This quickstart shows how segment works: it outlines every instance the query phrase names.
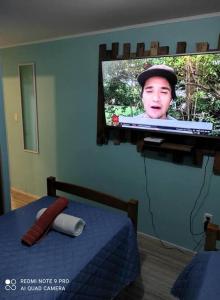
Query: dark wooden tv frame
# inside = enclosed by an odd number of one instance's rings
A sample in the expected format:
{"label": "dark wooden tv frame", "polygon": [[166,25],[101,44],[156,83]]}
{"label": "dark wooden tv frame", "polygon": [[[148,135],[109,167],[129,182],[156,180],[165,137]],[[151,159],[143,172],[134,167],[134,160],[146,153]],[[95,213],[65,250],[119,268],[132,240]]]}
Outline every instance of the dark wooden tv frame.
{"label": "dark wooden tv frame", "polygon": [[130,219],[131,219],[134,226],[135,230],[137,230],[138,215],[138,201],[133,199],[132,199],[128,201],[127,202],[113,196],[88,188],[64,182],[58,181],[57,181],[55,177],[51,176],[47,178],[47,195],[50,196],[56,197],[57,195],[56,190],[60,191],[75,195],[90,200],[109,206],[125,211]]}
{"label": "dark wooden tv frame", "polygon": [[[192,135],[163,133],[154,131],[148,131],[147,133],[143,130],[116,127],[112,126],[106,126],[104,110],[104,95],[102,77],[102,61],[111,60],[116,60],[138,58],[144,58],[152,56],[169,55],[169,46],[160,46],[158,41],[152,41],[149,50],[145,50],[145,43],[137,43],[136,52],[131,53],[131,47],[130,43],[123,44],[123,54],[119,56],[119,43],[112,43],[112,47],[109,51],[106,44],[101,44],[99,47],[99,62],[98,85],[98,97],[97,132],[97,144],[100,145],[107,144],[109,140],[112,140],[115,145],[126,142],[133,144],[137,146],[137,151],[143,153],[147,150],[151,150],[161,152],[168,152],[172,153],[174,162],[182,163],[184,155],[190,155],[194,164],[198,166],[202,166],[203,158],[204,155],[214,156],[213,173],[220,176],[220,139],[213,137],[204,137]],[[210,49],[208,42],[200,42],[196,43],[196,53],[207,52],[220,52],[220,35],[219,35],[216,49]],[[144,142],[144,136],[161,137],[167,142],[159,145]],[[177,42],[176,49],[176,54],[182,54],[186,53],[187,43],[185,42]]]}

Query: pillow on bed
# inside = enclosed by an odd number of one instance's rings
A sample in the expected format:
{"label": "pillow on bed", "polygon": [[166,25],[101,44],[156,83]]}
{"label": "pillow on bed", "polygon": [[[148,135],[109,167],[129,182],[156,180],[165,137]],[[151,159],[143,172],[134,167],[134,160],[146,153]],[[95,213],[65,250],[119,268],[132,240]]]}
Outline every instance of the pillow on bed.
{"label": "pillow on bed", "polygon": [[[52,224],[52,229],[65,234],[73,236],[79,236],[82,232],[84,228],[85,224],[85,222],[83,219],[70,215],[62,213],[55,218],[55,219]],[[38,218],[43,214],[46,209],[47,208],[43,208],[37,213],[36,218],[36,219],[40,219]]]}
{"label": "pillow on bed", "polygon": [[63,211],[65,207],[67,207],[68,203],[67,199],[63,197],[59,197],[49,206],[41,216],[32,226],[22,237],[21,240],[25,245],[31,246],[36,242],[42,238],[48,231],[57,215]]}

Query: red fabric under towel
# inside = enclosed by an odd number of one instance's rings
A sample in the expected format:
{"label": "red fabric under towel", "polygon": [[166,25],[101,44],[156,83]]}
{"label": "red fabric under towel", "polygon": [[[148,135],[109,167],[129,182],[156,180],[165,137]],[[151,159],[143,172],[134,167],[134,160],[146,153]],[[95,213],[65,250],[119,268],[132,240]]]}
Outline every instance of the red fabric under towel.
{"label": "red fabric under towel", "polygon": [[52,224],[57,215],[63,211],[63,210],[68,204],[68,200],[63,197],[59,197],[61,198],[57,198],[55,202],[48,207],[45,211],[29,230],[24,234],[21,240],[24,243],[29,246],[31,246],[43,236],[48,230]]}

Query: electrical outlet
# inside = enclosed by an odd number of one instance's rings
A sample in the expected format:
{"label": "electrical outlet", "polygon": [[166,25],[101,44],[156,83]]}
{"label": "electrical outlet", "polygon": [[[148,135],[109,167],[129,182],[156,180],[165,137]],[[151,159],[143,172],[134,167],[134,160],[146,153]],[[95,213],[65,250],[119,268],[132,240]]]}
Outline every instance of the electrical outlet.
{"label": "electrical outlet", "polygon": [[209,219],[210,224],[211,223],[213,219],[213,215],[209,213],[204,213],[203,221],[204,223],[207,219],[208,217]]}

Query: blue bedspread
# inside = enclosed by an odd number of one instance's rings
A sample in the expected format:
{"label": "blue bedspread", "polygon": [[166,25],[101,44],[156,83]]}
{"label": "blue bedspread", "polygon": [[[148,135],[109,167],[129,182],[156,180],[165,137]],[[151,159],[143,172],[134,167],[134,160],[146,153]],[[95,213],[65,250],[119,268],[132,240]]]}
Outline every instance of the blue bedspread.
{"label": "blue bedspread", "polygon": [[92,206],[71,201],[64,213],[73,215],[84,219],[87,225],[79,237],[71,237],[52,230],[39,242],[30,247],[21,244],[21,237],[31,226],[39,209],[47,207],[53,202],[55,198],[46,196],[24,207],[8,213],[0,217],[0,299],[35,299],[46,300],[54,299],[99,300],[112,299],[125,286],[136,279],[139,272],[139,258],[135,233],[130,219],[122,213],[114,212]]}
{"label": "blue bedspread", "polygon": [[220,300],[220,252],[212,251],[207,252],[201,252],[196,255],[179,276],[176,281],[171,291],[173,295],[182,300]]}

